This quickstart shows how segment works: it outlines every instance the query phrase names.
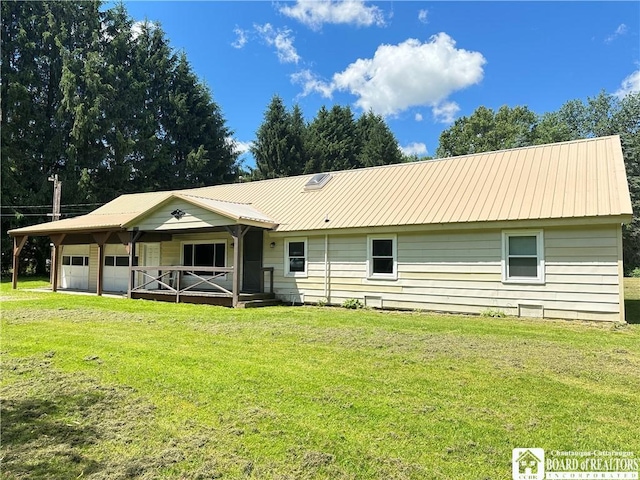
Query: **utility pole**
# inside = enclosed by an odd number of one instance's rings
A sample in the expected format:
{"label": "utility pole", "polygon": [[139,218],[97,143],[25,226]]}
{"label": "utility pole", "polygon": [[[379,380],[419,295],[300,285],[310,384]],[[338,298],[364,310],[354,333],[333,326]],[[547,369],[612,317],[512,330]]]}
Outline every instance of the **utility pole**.
{"label": "utility pole", "polygon": [[60,220],[61,214],[61,188],[63,182],[59,181],[58,174],[48,177],[49,181],[53,182],[54,187],[53,194],[53,213],[48,215],[52,216],[52,221]]}
{"label": "utility pole", "polygon": [[[59,179],[58,174],[48,177],[48,181],[53,182],[53,210],[52,214],[46,214],[51,216],[53,221],[59,220],[61,216],[61,189],[62,183]],[[55,284],[53,276],[57,270],[54,266],[54,263],[59,261],[55,254],[55,247],[52,242],[51,247],[50,276],[50,281],[54,287],[53,287],[55,291]]]}

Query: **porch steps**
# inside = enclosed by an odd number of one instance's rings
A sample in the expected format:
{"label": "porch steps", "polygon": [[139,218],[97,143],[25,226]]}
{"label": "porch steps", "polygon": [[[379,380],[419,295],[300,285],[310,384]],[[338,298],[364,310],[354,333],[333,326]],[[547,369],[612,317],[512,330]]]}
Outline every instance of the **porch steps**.
{"label": "porch steps", "polygon": [[282,304],[282,301],[278,299],[270,299],[268,300],[254,300],[242,302],[238,302],[237,308],[254,308],[272,306],[277,306]]}
{"label": "porch steps", "polygon": [[270,306],[276,306],[282,304],[281,300],[275,298],[275,294],[264,293],[266,294],[240,294],[240,300],[237,305],[237,308],[254,308]]}

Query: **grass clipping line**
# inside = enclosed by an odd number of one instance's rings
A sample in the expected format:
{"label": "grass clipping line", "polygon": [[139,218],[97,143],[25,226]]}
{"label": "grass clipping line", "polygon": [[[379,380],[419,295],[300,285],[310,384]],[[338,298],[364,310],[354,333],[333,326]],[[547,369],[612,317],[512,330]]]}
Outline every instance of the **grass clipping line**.
{"label": "grass clipping line", "polygon": [[[154,407],[138,398],[132,388],[106,386],[80,373],[63,373],[52,368],[49,358],[55,354],[51,351],[42,358],[13,358],[3,355],[3,386],[0,390],[2,427],[2,478],[75,478],[82,477],[95,479],[157,478],[159,469],[164,469],[183,460],[188,445],[180,446],[173,441],[158,449],[155,455],[136,451],[133,447],[141,436],[145,436],[144,427],[154,422]],[[101,441],[120,445],[120,455],[105,458],[99,447]]]}

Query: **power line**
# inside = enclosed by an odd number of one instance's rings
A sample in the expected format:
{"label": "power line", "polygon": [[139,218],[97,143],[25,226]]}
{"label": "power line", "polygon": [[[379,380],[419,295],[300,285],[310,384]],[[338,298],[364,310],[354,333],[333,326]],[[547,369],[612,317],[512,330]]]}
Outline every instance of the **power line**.
{"label": "power line", "polygon": [[[45,217],[51,214],[45,213],[39,214],[33,213],[29,214],[25,214],[19,213],[20,217]],[[69,213],[61,213],[62,218],[63,217],[73,217],[85,214],[90,212],[82,213],[84,212],[71,212]],[[10,217],[15,218],[16,214],[2,213],[0,213],[1,218],[2,217]]]}
{"label": "power line", "polygon": [[[44,208],[51,209],[51,204],[47,205],[2,205],[1,208]],[[67,207],[88,206],[97,206],[95,205],[101,206],[106,203],[78,203],[76,204],[62,204],[61,207]]]}

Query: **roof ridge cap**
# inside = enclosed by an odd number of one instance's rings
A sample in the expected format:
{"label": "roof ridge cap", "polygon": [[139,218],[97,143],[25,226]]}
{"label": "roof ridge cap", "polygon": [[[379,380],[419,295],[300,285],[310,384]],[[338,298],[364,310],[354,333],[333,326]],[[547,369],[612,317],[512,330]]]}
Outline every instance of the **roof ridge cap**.
{"label": "roof ridge cap", "polygon": [[237,205],[251,205],[251,203],[247,202],[235,202],[227,200],[223,200],[215,198],[201,196],[199,195],[195,195],[188,193],[183,193],[179,191],[177,191],[176,193],[175,191],[175,196],[179,196],[192,197],[197,199],[210,200],[211,200],[223,203],[227,203]]}

